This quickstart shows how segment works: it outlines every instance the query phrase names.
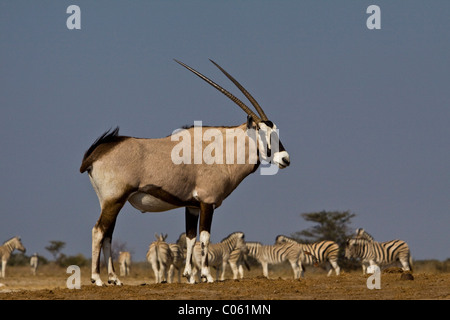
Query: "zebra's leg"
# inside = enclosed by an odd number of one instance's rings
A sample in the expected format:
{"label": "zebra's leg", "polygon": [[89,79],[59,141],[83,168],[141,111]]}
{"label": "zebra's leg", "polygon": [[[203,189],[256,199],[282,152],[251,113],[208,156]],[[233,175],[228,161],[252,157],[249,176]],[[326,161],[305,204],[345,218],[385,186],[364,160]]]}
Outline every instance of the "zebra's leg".
{"label": "zebra's leg", "polygon": [[183,274],[183,276],[187,278],[188,283],[195,283],[195,279],[192,273],[192,258],[193,250],[195,243],[197,235],[197,227],[200,210],[199,208],[190,208],[186,207],[185,211],[186,231],[186,245],[187,249],[186,256],[186,262]]}
{"label": "zebra's leg", "polygon": [[1,277],[4,278],[5,278],[5,272],[6,268],[7,260],[2,260],[2,266]]}
{"label": "zebra's leg", "polygon": [[403,257],[399,259],[402,266],[402,270],[405,271],[410,271],[410,268],[409,261],[408,257]]}
{"label": "zebra's leg", "polygon": [[123,263],[120,263],[119,266],[119,270],[120,276],[124,276],[125,270],[124,272],[124,267]]}
{"label": "zebra's leg", "polygon": [[304,267],[300,259],[298,261],[299,269],[300,277],[303,278],[304,278]]}
{"label": "zebra's leg", "polygon": [[165,261],[161,261],[160,271],[161,273],[161,283],[167,283],[167,263]]}
{"label": "zebra's leg", "polygon": [[159,270],[160,276],[159,274],[160,278],[160,283],[166,283],[165,273],[165,269],[164,269],[163,265],[161,265],[161,269]]}
{"label": "zebra's leg", "polygon": [[225,279],[225,277],[226,267],[228,263],[227,261],[223,261],[221,267],[221,269],[222,273],[221,271],[220,281],[224,281]]}
{"label": "zebra's leg", "polygon": [[330,270],[328,274],[329,277],[332,273],[332,272],[334,268],[336,275],[339,275],[340,273],[340,267],[338,265],[336,260],[332,260],[330,261],[329,261],[333,269],[329,268],[331,269]]}
{"label": "zebra's leg", "polygon": [[175,267],[173,263],[170,266],[168,273],[168,283],[173,283],[173,279],[174,271]]}
{"label": "zebra's leg", "polygon": [[366,273],[366,267],[367,269],[366,263],[363,262],[362,265],[362,267],[363,275],[367,274]]}
{"label": "zebra's leg", "polygon": [[290,263],[293,270],[294,275],[294,279],[299,279],[300,277],[300,271],[298,263],[296,259],[294,260],[290,260]]}
{"label": "zebra's leg", "polygon": [[214,209],[212,204],[201,203],[200,218],[200,228],[199,226],[200,234],[201,256],[201,277],[206,278],[209,283],[214,282],[214,280],[210,273],[208,262],[208,249],[210,241],[210,232],[212,221],[213,213]]}
{"label": "zebra's leg", "polygon": [[233,278],[234,280],[238,279],[238,273],[240,270],[238,272],[238,268],[235,262],[229,262],[230,266],[231,269],[233,274]]}
{"label": "zebra's leg", "polygon": [[155,283],[160,283],[160,279],[159,268],[157,260],[151,255],[150,254],[149,261],[152,267],[152,269],[154,273],[155,279]]}
{"label": "zebra's leg", "polygon": [[239,274],[240,279],[243,279],[244,277],[244,269],[242,264],[240,264],[238,268]]}
{"label": "zebra's leg", "polygon": [[263,275],[268,279],[269,279],[268,270],[268,263],[266,262],[261,262],[261,263],[263,270]]}

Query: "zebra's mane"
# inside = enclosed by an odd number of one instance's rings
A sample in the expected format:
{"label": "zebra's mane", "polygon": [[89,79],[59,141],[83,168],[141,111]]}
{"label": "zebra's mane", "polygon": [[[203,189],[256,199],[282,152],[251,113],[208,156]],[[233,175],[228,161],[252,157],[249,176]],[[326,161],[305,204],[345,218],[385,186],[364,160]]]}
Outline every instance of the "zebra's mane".
{"label": "zebra's mane", "polygon": [[299,241],[291,237],[290,237],[283,235],[277,235],[275,239],[275,241],[280,237],[282,237],[286,239],[286,240],[290,242],[299,243]]}
{"label": "zebra's mane", "polygon": [[20,239],[20,237],[16,236],[14,237],[13,237],[5,241],[4,241],[3,245],[7,244],[8,243],[16,238]]}
{"label": "zebra's mane", "polygon": [[244,235],[244,233],[239,231],[235,231],[237,232],[234,232],[228,235],[228,236],[224,238],[219,242],[223,242],[227,240],[231,237],[236,234],[239,234],[240,233]]}
{"label": "zebra's mane", "polygon": [[246,240],[246,245],[251,245],[249,246],[254,245],[258,245],[262,246],[263,244],[261,242],[253,241],[247,242]]}
{"label": "zebra's mane", "polygon": [[372,241],[362,237],[356,237],[351,239],[349,239],[354,241],[354,244],[359,245],[367,245],[371,243],[373,243],[376,241]]}
{"label": "zebra's mane", "polygon": [[186,234],[184,231],[183,234],[182,232],[176,242],[180,247],[185,248],[186,248],[187,244],[186,243]]}
{"label": "zebra's mane", "polygon": [[366,240],[370,241],[374,241],[374,237],[372,236],[368,233],[362,228],[358,228],[356,231],[356,235],[355,238],[365,239]]}

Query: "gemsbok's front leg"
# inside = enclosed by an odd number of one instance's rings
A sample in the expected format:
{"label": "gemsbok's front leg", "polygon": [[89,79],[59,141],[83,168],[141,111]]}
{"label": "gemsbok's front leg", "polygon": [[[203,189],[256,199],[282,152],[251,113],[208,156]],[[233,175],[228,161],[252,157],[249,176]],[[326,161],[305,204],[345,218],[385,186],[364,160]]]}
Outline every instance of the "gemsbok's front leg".
{"label": "gemsbok's front leg", "polygon": [[214,282],[214,280],[210,273],[208,263],[208,249],[210,241],[210,233],[214,208],[212,204],[201,203],[200,210],[200,224],[199,228],[200,232],[201,256],[201,277],[206,278],[208,282]]}
{"label": "gemsbok's front leg", "polygon": [[187,278],[188,283],[195,284],[195,276],[192,271],[192,259],[193,249],[196,241],[197,233],[197,227],[200,210],[199,208],[192,208],[186,207],[185,211],[186,233],[186,262],[183,274],[183,276]]}

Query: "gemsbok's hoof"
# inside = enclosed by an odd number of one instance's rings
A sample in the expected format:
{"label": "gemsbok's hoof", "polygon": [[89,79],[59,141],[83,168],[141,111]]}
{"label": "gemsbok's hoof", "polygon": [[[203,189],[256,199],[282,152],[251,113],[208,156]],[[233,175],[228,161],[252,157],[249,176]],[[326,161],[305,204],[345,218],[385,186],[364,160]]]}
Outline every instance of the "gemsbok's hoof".
{"label": "gemsbok's hoof", "polygon": [[97,286],[102,287],[107,286],[99,279],[91,279],[91,282]]}
{"label": "gemsbok's hoof", "polygon": [[110,279],[112,280],[108,280],[108,284],[116,285],[117,286],[121,286],[123,285],[121,281],[118,279]]}

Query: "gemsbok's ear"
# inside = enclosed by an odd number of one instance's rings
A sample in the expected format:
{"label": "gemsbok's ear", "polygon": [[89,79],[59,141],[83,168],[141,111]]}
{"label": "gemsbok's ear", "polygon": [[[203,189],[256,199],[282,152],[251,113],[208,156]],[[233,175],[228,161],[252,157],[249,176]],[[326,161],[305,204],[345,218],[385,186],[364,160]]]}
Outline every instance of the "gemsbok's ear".
{"label": "gemsbok's ear", "polygon": [[247,118],[247,129],[256,129],[256,123],[253,119],[251,115],[248,115]]}

